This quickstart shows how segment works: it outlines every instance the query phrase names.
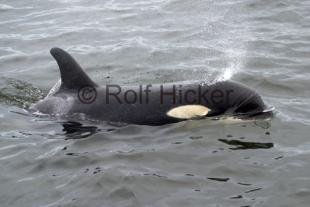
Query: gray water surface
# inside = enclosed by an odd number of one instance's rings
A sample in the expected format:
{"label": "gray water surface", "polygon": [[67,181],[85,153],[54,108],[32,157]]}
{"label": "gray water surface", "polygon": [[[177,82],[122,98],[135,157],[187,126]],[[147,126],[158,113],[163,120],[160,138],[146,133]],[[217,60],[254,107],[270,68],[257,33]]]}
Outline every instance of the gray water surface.
{"label": "gray water surface", "polygon": [[[85,0],[9,1],[1,0],[0,8],[0,206],[42,206],[46,207],[67,206],[159,206],[207,206],[213,207],[241,206],[272,207],[310,206],[310,138],[309,134],[310,118],[310,1],[306,0],[229,0],[221,1],[203,0],[199,1],[169,0],[123,0],[95,1]],[[66,49],[72,54],[98,84],[141,84],[199,80],[209,82],[229,79],[241,82],[257,90],[269,106],[275,107],[276,115],[272,120],[228,125],[208,120],[196,120],[158,127],[96,123],[85,120],[78,123],[50,117],[38,117],[28,114],[24,109],[46,95],[51,87],[59,80],[58,66],[49,53],[49,49],[56,46]]]}

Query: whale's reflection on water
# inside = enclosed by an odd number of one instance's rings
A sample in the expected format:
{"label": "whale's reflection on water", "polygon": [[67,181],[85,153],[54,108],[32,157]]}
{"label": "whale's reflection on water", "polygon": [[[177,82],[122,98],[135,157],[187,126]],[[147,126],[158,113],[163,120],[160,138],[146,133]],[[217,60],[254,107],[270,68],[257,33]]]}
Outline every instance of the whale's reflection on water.
{"label": "whale's reflection on water", "polygon": [[[238,125],[244,126],[248,124],[252,124],[258,127],[263,129],[267,129],[271,127],[271,120],[273,115],[273,111],[268,111],[255,116],[250,117],[248,116],[228,116],[226,115],[222,116],[208,117],[204,119],[198,119],[189,120],[177,123],[168,124],[164,126],[154,126],[140,125],[130,124],[119,122],[112,122],[98,121],[92,120],[85,121],[85,119],[80,120],[79,116],[72,119],[67,120],[69,121],[57,122],[62,125],[62,131],[61,135],[64,136],[64,140],[73,139],[84,139],[89,137],[98,133],[112,132],[125,127],[137,127],[141,129],[146,127],[150,130],[151,128],[161,130],[159,129],[165,130],[165,128],[177,128],[182,131],[184,130],[186,131],[192,129],[198,129],[203,126],[204,127],[211,128],[217,126],[221,126]],[[273,147],[273,143],[258,143],[246,142],[235,140],[224,140],[219,139],[219,141],[223,142],[230,145],[235,145],[240,146],[232,149],[250,149],[269,148]]]}
{"label": "whale's reflection on water", "polygon": [[275,145],[272,143],[266,143],[256,142],[252,142],[237,140],[219,139],[218,139],[219,141],[229,145],[235,146],[235,148],[229,148],[229,149],[234,150],[238,150],[255,149],[268,149],[273,147]]}
{"label": "whale's reflection on water", "polygon": [[114,131],[119,128],[126,126],[128,126],[128,124],[116,122],[99,122],[99,123],[94,121],[94,123],[88,121],[88,122],[76,120],[72,121],[73,120],[69,121],[60,122],[63,128],[62,131],[64,132],[65,140],[72,139],[84,139],[89,137],[100,132],[110,132]]}
{"label": "whale's reflection on water", "polygon": [[83,126],[81,123],[72,121],[67,121],[69,122],[65,122],[62,124],[63,128],[64,133],[65,131],[66,139],[81,139],[86,138],[102,130],[95,126]]}

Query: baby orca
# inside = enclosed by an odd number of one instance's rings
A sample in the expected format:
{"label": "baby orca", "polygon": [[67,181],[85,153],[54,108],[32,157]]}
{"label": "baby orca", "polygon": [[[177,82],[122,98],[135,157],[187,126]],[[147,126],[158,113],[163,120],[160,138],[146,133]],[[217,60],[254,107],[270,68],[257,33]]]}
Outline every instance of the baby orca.
{"label": "baby orca", "polygon": [[[99,86],[92,81],[70,54],[59,48],[53,48],[50,52],[57,62],[60,70],[61,81],[59,82],[58,87],[54,87],[47,97],[34,104],[30,107],[31,111],[46,114],[63,116],[64,115],[84,114],[91,119],[116,122],[144,125],[162,125],[192,119],[203,119],[201,118],[223,115],[229,115],[244,118],[266,114],[266,106],[258,93],[246,86],[236,82],[230,81],[223,81],[210,84],[196,82],[188,83],[150,84],[145,85],[129,86],[123,86],[112,84],[103,86]],[[269,115],[273,112],[267,111]]]}

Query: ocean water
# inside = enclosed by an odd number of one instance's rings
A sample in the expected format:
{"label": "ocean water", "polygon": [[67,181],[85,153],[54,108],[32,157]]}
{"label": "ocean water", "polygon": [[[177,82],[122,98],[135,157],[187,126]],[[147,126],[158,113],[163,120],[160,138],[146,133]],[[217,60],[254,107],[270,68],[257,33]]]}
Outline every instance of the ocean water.
{"label": "ocean water", "polygon": [[[81,206],[134,206],[178,206],[238,207],[243,206],[259,207],[310,206],[310,138],[309,134],[310,118],[310,0],[225,0],[221,1],[209,0],[194,1],[176,0],[57,0],[37,1],[33,0],[9,1],[1,0],[0,8],[0,206],[32,206],[36,207]],[[109,123],[95,123],[85,120],[78,123],[49,117],[38,117],[28,114],[25,110],[29,105],[44,97],[59,79],[58,66],[48,51],[54,46],[64,48],[72,54],[96,82],[103,85],[108,83],[128,85],[180,81],[202,81],[211,82],[230,79],[240,82],[256,89],[268,105],[275,107],[275,117],[270,120],[232,124],[227,124],[205,120],[190,121],[157,127],[129,125],[113,125]]]}

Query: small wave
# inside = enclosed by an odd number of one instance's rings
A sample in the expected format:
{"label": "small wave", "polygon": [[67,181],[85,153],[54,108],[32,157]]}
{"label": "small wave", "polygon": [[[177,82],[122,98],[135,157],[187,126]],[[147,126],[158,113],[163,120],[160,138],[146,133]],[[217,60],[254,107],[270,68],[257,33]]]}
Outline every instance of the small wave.
{"label": "small wave", "polygon": [[3,10],[10,10],[15,8],[9,5],[4,4],[0,4],[0,11]]}

